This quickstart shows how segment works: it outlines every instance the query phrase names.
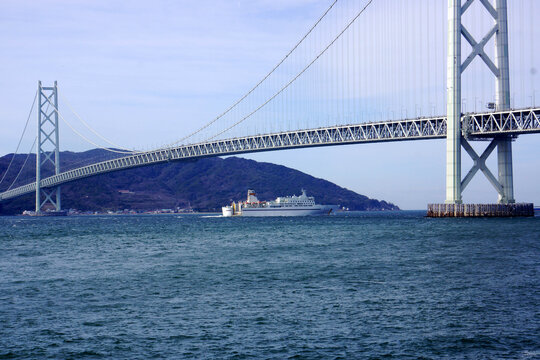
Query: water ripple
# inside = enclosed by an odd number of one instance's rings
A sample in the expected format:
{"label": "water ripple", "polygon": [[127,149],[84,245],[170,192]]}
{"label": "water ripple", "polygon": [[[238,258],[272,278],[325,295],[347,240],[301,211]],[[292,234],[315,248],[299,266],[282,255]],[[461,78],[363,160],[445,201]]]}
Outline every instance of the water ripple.
{"label": "water ripple", "polygon": [[535,359],[540,352],[540,236],[540,219],[426,219],[421,212],[348,213],[341,216],[294,218],[223,218],[192,215],[156,216],[38,218],[0,217],[0,340],[0,359],[89,358],[145,359],[150,358],[306,359],[396,358],[403,359],[507,358]]}

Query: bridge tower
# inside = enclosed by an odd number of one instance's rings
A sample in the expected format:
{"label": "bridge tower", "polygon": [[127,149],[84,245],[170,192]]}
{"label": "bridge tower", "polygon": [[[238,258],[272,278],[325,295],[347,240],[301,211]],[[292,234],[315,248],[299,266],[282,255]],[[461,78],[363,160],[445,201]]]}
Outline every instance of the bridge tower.
{"label": "bridge tower", "polygon": [[[446,184],[446,204],[462,204],[462,192],[477,172],[480,169],[497,191],[499,204],[514,204],[512,162],[512,138],[508,136],[496,137],[485,150],[482,155],[478,155],[463,136],[467,129],[462,129],[461,96],[461,77],[468,66],[476,57],[480,57],[496,78],[496,97],[495,110],[500,111],[510,109],[509,64],[507,14],[507,0],[495,0],[495,7],[490,0],[478,0],[485,8],[494,21],[494,25],[486,35],[478,43],[462,23],[461,18],[475,0],[467,0],[462,4],[462,0],[448,0],[448,47],[447,70],[447,151]],[[461,177],[461,146],[473,158],[474,165],[464,178]],[[498,178],[495,177],[484,163],[496,146],[498,150]],[[465,61],[461,62],[461,43],[462,35],[473,48]],[[484,46],[495,35],[495,62],[484,52]]]}
{"label": "bridge tower", "polygon": [[41,188],[41,184],[42,166],[51,164],[54,168],[54,175],[60,174],[59,141],[58,104],[57,84],[56,80],[53,87],[44,87],[40,80],[38,83],[38,103],[37,126],[36,176],[36,197],[35,208],[36,214],[39,214],[46,204],[51,204],[56,211],[61,211],[61,205],[60,186],[50,189]]}

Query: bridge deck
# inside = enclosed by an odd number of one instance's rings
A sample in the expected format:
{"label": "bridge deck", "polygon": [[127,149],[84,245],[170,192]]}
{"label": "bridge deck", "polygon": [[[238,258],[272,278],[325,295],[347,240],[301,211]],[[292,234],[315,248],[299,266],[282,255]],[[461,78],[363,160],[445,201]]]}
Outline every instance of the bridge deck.
{"label": "bridge deck", "polygon": [[[446,117],[433,117],[338,126],[266,134],[212,141],[144,152],[101,162],[70,170],[41,180],[41,188],[49,188],[80,179],[110,172],[174,161],[214,156],[222,156],[235,154],[307,147],[340,145],[389,141],[399,141],[446,138]],[[462,115],[462,131],[464,136],[472,139],[494,137],[501,135],[516,136],[522,134],[540,132],[540,108]],[[35,182],[0,193],[0,201],[35,192]]]}

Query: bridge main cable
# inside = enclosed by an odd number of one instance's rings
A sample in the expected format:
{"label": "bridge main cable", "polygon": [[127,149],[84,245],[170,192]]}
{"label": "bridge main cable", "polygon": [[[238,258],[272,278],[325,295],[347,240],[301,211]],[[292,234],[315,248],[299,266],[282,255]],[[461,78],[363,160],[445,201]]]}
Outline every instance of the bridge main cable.
{"label": "bridge main cable", "polygon": [[347,31],[350,27],[362,14],[369,6],[373,0],[370,0],[356,15],[336,37],[305,67],[293,78],[281,88],[273,95],[260,105],[254,110],[230,126],[218,133],[214,135],[206,140],[211,140],[219,136],[232,129],[249,118],[273,100],[284,91],[292,84],[310,68],[327,50],[331,48],[334,43]]}
{"label": "bridge main cable", "polygon": [[265,82],[294,52],[305,40],[322,21],[336,4],[338,0],[334,0],[330,6],[326,10],[309,30],[277,64],[261,80],[239,99],[230,106],[215,118],[191,133],[172,143],[165,146],[167,147],[172,147],[198,134],[222,118],[235,108]]}

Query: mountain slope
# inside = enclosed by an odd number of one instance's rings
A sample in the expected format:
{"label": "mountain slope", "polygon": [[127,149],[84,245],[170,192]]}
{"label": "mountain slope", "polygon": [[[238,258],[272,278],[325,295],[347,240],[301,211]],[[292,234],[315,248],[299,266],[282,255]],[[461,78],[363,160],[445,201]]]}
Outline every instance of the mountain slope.
{"label": "mountain slope", "polygon": [[[398,210],[396,206],[390,203],[369,198],[338,186],[332,183],[284,166],[233,157],[223,158],[210,158],[152,166],[112,173],[82,180],[62,186],[62,207],[83,210],[111,210],[126,209],[149,210],[163,208],[190,207],[202,211],[218,211],[232,200],[243,200],[248,189],[254,189],[261,200],[271,200],[278,196],[300,194],[302,188],[319,203],[341,205],[353,210]],[[99,149],[81,153],[62,152],[61,156],[63,167],[67,168],[71,165],[105,156]],[[2,214],[19,213],[34,206],[34,195],[30,195],[2,203]],[[24,161],[25,155],[16,155],[13,167],[0,188],[3,192],[11,182]],[[35,167],[35,160],[31,155],[20,179],[31,179]],[[0,174],[4,173],[12,155],[8,155],[0,158]]]}

